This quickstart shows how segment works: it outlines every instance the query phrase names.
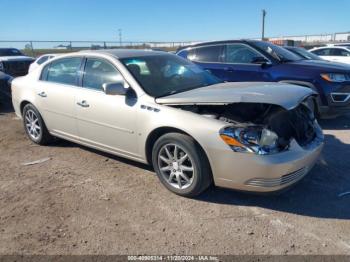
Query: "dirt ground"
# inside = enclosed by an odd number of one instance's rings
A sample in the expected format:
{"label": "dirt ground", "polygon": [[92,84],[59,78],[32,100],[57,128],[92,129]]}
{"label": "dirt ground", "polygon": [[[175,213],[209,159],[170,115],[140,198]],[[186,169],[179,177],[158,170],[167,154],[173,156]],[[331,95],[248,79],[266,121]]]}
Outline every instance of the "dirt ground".
{"label": "dirt ground", "polygon": [[[350,254],[350,195],[339,196],[342,192],[350,191],[350,116],[320,122],[325,131],[326,143],[322,157],[311,173],[291,190],[276,196],[257,196],[215,188],[210,189],[197,199],[188,199],[177,196],[166,190],[149,167],[130,161],[92,150],[72,143],[61,141],[51,146],[43,147],[35,145],[26,138],[21,122],[15,116],[10,106],[0,105],[0,254],[202,254]],[[45,163],[27,166],[21,164],[50,157]]]}

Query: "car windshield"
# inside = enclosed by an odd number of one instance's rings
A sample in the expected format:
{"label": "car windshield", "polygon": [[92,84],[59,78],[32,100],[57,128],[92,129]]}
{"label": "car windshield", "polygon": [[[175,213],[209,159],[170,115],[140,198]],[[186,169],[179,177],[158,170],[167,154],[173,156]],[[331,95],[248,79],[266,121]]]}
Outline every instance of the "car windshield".
{"label": "car windshield", "polygon": [[4,49],[0,49],[0,56],[21,56],[23,55],[18,49],[10,48],[6,49],[8,48]]}
{"label": "car windshield", "polygon": [[154,97],[159,97],[182,92],[197,88],[211,85],[223,82],[208,72],[202,69],[193,63],[186,60],[175,55],[167,54],[163,54],[161,55],[153,55],[120,59],[120,60],[128,69],[145,91],[145,92]]}
{"label": "car windshield", "polygon": [[310,60],[323,60],[323,59],[316,55],[302,48],[293,48],[291,49],[287,49],[290,51],[296,54],[301,56],[302,58]]}
{"label": "car windshield", "polygon": [[267,42],[257,41],[251,43],[254,45],[258,48],[264,51],[273,57],[281,62],[288,62],[301,60],[303,59],[299,56],[281,47]]}

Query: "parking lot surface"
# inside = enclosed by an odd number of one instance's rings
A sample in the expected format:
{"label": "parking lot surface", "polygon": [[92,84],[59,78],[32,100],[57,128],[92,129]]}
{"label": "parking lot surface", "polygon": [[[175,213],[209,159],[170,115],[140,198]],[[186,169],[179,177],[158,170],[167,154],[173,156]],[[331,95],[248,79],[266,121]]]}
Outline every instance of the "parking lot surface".
{"label": "parking lot surface", "polygon": [[[321,159],[309,175],[289,191],[279,195],[265,196],[247,194],[213,187],[196,199],[182,198],[171,193],[162,186],[153,172],[148,166],[92,150],[69,142],[59,141],[50,146],[44,147],[35,145],[26,138],[21,121],[16,118],[9,103],[0,104],[0,254],[209,254],[221,255],[228,254],[350,254],[350,194],[341,194],[350,191],[350,116],[320,121],[324,130],[326,143]],[[23,164],[41,159],[45,162],[29,165]]]}

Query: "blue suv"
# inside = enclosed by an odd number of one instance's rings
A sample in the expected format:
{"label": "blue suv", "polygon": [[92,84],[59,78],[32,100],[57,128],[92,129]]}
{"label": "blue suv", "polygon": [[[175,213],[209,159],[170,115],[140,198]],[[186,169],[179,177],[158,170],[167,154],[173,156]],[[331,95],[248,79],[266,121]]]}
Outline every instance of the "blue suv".
{"label": "blue suv", "polygon": [[345,64],[330,62],[323,60],[307,60],[283,48],[267,42],[251,40],[234,40],[230,41],[207,42],[181,48],[177,51],[177,55],[190,60],[225,81],[249,81],[282,82],[300,85],[308,87],[318,92],[320,96],[310,104],[316,115],[320,116],[333,115],[350,112],[350,66]]}

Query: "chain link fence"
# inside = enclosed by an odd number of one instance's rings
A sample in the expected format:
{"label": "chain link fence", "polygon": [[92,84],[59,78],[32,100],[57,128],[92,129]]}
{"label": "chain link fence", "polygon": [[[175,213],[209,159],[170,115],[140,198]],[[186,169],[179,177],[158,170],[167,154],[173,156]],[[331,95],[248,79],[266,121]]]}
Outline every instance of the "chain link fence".
{"label": "chain link fence", "polygon": [[[129,42],[107,41],[32,41],[0,40],[0,47],[12,47],[17,48],[27,55],[36,57],[42,54],[51,53],[64,53],[90,49],[96,50],[101,49],[129,48],[138,49],[160,49],[166,51],[174,51],[183,46],[198,43],[199,41],[168,42],[159,42],[155,41],[147,42],[127,41]],[[340,33],[336,33],[312,35],[289,36],[271,37],[266,39],[270,41],[283,40],[292,40],[297,41],[306,46],[319,45],[330,43],[350,42],[350,32],[342,32]]]}
{"label": "chain link fence", "polygon": [[121,48],[144,49],[150,49],[170,51],[175,51],[180,47],[196,43],[198,43],[193,41],[191,42],[124,42],[102,41],[22,41],[0,40],[0,47],[10,47],[20,49],[25,54],[34,57],[49,53],[65,53],[83,50],[113,49]]}

